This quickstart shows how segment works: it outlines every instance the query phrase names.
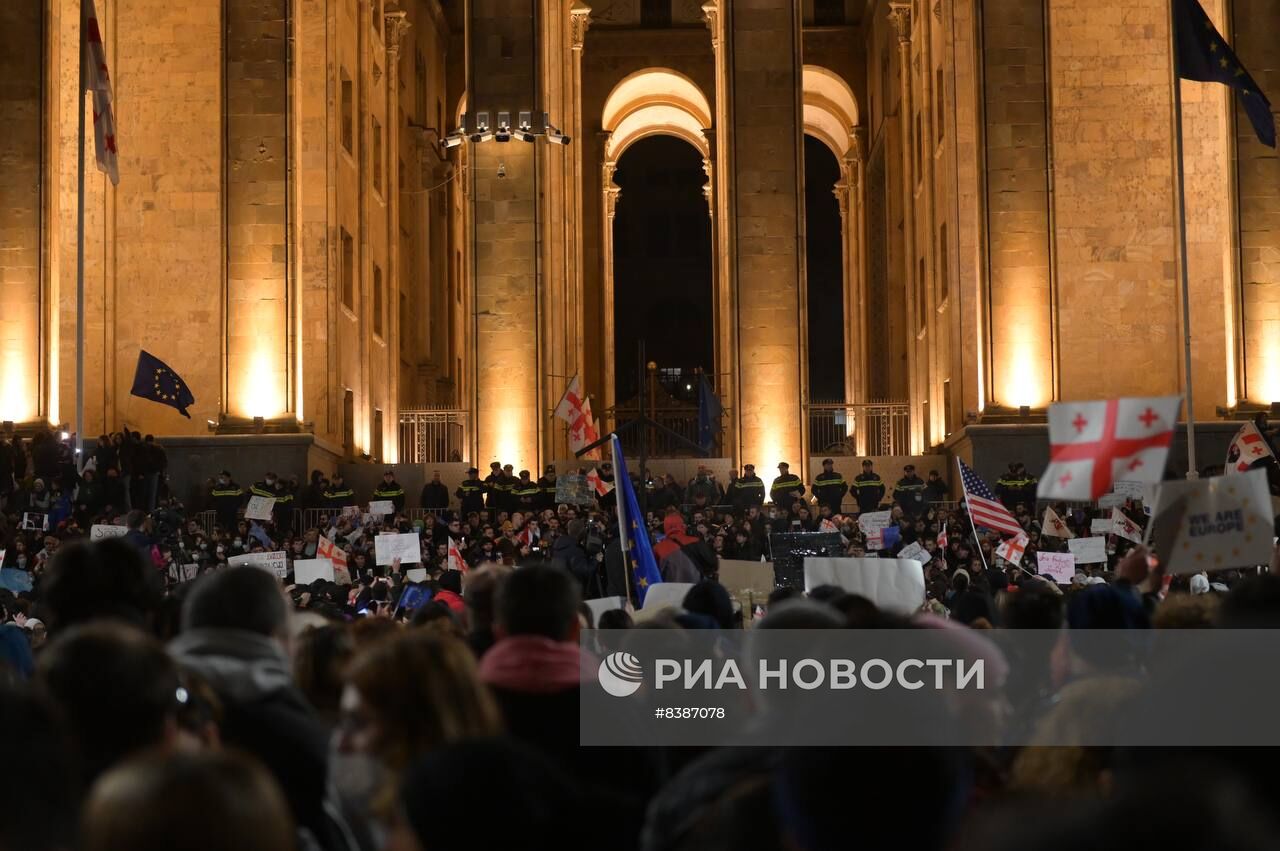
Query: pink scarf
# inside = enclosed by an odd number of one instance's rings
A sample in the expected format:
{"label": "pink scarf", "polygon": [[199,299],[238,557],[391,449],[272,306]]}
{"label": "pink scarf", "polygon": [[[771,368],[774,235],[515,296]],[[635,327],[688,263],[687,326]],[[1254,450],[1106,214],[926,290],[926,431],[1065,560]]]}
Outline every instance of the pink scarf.
{"label": "pink scarf", "polygon": [[580,684],[583,670],[590,670],[577,643],[555,641],[541,636],[522,635],[503,638],[482,656],[479,671],[481,680],[493,687],[522,693],[547,694],[574,688]]}

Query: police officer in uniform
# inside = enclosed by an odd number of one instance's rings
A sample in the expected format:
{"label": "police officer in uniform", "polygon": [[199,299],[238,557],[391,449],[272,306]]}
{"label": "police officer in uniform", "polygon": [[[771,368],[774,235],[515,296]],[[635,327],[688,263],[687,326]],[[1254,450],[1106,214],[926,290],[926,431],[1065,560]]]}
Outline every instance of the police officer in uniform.
{"label": "police officer in uniform", "polygon": [[211,501],[216,514],[218,525],[227,530],[235,530],[237,523],[237,513],[243,503],[245,492],[233,479],[229,471],[225,470],[220,472],[210,492]]}
{"label": "police officer in uniform", "polygon": [[735,510],[744,513],[752,506],[760,506],[764,503],[765,487],[763,481],[755,473],[754,464],[746,464],[743,468],[743,475],[731,483],[729,497]]}
{"label": "police officer in uniform", "polygon": [[484,480],[486,499],[486,506],[490,511],[495,513],[502,508],[500,504],[503,498],[504,490],[502,486],[505,485],[501,462],[494,461],[490,465],[490,473]]}
{"label": "police officer in uniform", "polygon": [[868,459],[862,462],[862,473],[855,477],[852,487],[859,509],[860,513],[872,512],[877,511],[885,494],[886,490],[883,480],[873,469],[873,462]]}
{"label": "police officer in uniform", "polygon": [[893,497],[896,504],[902,507],[904,514],[912,518],[925,512],[925,482],[917,475],[913,464],[906,464],[903,469],[904,476],[896,483]]}
{"label": "police officer in uniform", "polygon": [[556,501],[557,473],[554,465],[547,465],[543,476],[538,479],[537,483],[540,491],[540,495],[537,507],[541,510],[554,509]]}
{"label": "police officer in uniform", "polygon": [[820,508],[824,506],[828,507],[832,515],[841,513],[842,501],[849,488],[842,474],[834,471],[833,459],[827,458],[822,461],[823,472],[816,477],[812,487],[812,491]]}
{"label": "police officer in uniform", "polygon": [[468,469],[468,478],[461,483],[455,493],[460,502],[460,515],[465,519],[471,512],[479,513],[485,509],[484,498],[486,491],[486,484],[480,480],[478,468],[473,467]]}
{"label": "police officer in uniform", "polygon": [[293,511],[295,507],[297,488],[297,480],[294,476],[289,482],[278,478],[275,484],[275,497],[276,501],[273,507],[273,518],[277,531],[291,534],[293,526]]}
{"label": "police officer in uniform", "polygon": [[770,488],[770,496],[773,503],[780,509],[789,514],[792,504],[804,495],[805,487],[799,477],[789,472],[789,464],[781,461],[778,465],[779,475],[774,480]]}
{"label": "police officer in uniform", "polygon": [[537,483],[531,480],[530,470],[521,470],[518,478],[512,488],[512,498],[515,510],[528,514],[537,510],[537,506],[541,496],[541,491]]}
{"label": "police officer in uniform", "polygon": [[405,503],[405,493],[402,487],[396,480],[393,470],[389,469],[384,472],[383,481],[373,491],[372,500],[379,501],[390,500],[397,514],[403,511]]}
{"label": "police officer in uniform", "polygon": [[335,473],[331,480],[328,488],[324,491],[324,496],[327,507],[336,512],[340,512],[344,507],[355,504],[355,493],[345,482],[340,471]]}
{"label": "police officer in uniform", "polygon": [[518,508],[514,492],[518,479],[511,464],[507,464],[502,467],[503,481],[503,488],[502,497],[499,501],[499,510],[505,511],[509,514]]}

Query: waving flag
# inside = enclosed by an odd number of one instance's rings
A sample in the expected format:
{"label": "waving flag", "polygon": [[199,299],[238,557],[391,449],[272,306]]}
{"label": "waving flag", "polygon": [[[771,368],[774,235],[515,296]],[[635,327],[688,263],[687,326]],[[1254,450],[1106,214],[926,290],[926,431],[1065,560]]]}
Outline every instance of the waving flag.
{"label": "waving flag", "polygon": [[598,497],[603,497],[614,488],[614,485],[602,479],[597,469],[593,468],[586,476],[586,482],[594,491]]}
{"label": "waving flag", "polygon": [[622,546],[633,569],[637,608],[642,607],[648,588],[662,581],[647,530],[642,524],[643,516],[640,511],[637,498],[629,476],[618,436],[613,433],[611,440],[613,463],[618,492],[618,525]]}
{"label": "waving flag", "polygon": [[1070,529],[1067,525],[1051,507],[1046,507],[1044,518],[1042,525],[1042,534],[1061,539],[1071,539],[1075,537],[1074,533]]}
{"label": "waving flag", "polygon": [[[584,448],[600,439],[593,420],[589,400],[581,390],[580,376],[574,375],[553,412],[554,416],[568,423],[569,449],[576,454]],[[599,458],[599,450],[592,450],[583,457]]]}
{"label": "waving flag", "polygon": [[1111,533],[1136,543],[1142,543],[1142,529],[1128,517],[1117,507],[1113,507],[1111,517]]}
{"label": "waving flag", "polygon": [[347,553],[328,538],[320,535],[315,555],[319,558],[328,559],[334,567],[335,571],[340,568],[347,570]]}
{"label": "waving flag", "polygon": [[967,506],[974,526],[1013,535],[1021,535],[1024,531],[1019,523],[1004,505],[996,499],[987,484],[970,468],[961,460],[957,459],[961,474],[961,482]]}
{"label": "waving flag", "polygon": [[82,0],[82,76],[84,90],[92,93],[96,161],[98,169],[107,175],[113,185],[118,184],[119,179],[115,124],[109,75],[100,25],[93,0]]}
{"label": "waving flag", "polygon": [[462,555],[459,545],[455,539],[449,537],[448,544],[447,565],[447,569],[459,571],[463,573],[467,572],[468,566]]}
{"label": "waving flag", "polygon": [[1026,547],[1029,542],[1028,536],[1024,533],[1020,534],[1003,542],[995,551],[997,556],[1016,566],[1021,566],[1021,562],[1024,556]]}
{"label": "waving flag", "polygon": [[721,420],[723,413],[723,406],[718,396],[712,388],[706,374],[702,373],[699,380],[698,442],[704,451],[711,452],[714,448],[721,431]]}
{"label": "waving flag", "polygon": [[1039,483],[1038,498],[1045,499],[1096,500],[1109,491],[1114,480],[1158,482],[1162,479],[1181,404],[1180,396],[1057,403],[1051,405],[1048,412],[1051,461]]}
{"label": "waving flag", "polygon": [[1232,440],[1224,467],[1225,475],[1246,473],[1254,463],[1270,458],[1274,460],[1275,456],[1268,442],[1252,422],[1246,422]]}
{"label": "waving flag", "polygon": [[185,417],[190,418],[187,408],[195,403],[195,399],[185,381],[165,363],[143,349],[139,354],[131,395],[147,399],[174,408]]}
{"label": "waving flag", "polygon": [[1249,119],[1260,142],[1272,148],[1276,148],[1276,133],[1274,116],[1269,101],[1209,18],[1198,0],[1174,0],[1174,28],[1176,40],[1176,65],[1179,76],[1186,79],[1224,84],[1238,92],[1240,103]]}

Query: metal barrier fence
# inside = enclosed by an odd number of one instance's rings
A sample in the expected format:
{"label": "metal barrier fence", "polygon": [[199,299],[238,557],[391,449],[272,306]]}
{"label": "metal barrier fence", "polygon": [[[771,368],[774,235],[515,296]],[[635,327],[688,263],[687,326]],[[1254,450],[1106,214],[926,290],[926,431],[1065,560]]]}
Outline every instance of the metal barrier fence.
{"label": "metal barrier fence", "polygon": [[[697,406],[646,408],[645,413],[649,418],[695,445],[700,443],[699,414]],[[696,457],[698,453],[688,446],[674,439],[666,432],[650,428],[647,435],[647,454],[649,458],[669,458]],[[624,450],[630,455],[638,453],[641,436],[640,429],[621,431],[623,426],[639,417],[639,410],[634,407],[611,409],[610,413]],[[710,453],[716,456],[723,444],[724,433],[723,424],[727,409],[721,411],[721,427],[714,430],[714,442]]]}
{"label": "metal barrier fence", "polygon": [[411,409],[399,411],[399,445],[402,463],[436,463],[469,461],[467,440],[469,421],[469,411],[458,409]]}
{"label": "metal barrier fence", "polygon": [[910,455],[910,424],[908,403],[902,402],[877,402],[873,403],[811,403],[808,407],[810,445],[814,454],[831,455]]}

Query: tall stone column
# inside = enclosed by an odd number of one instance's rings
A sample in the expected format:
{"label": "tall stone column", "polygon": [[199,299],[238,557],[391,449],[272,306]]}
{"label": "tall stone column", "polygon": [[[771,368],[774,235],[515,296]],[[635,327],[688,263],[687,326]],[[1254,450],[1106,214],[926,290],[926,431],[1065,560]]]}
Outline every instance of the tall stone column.
{"label": "tall stone column", "polygon": [[386,397],[387,407],[383,421],[383,443],[386,459],[399,461],[398,435],[398,413],[400,386],[400,338],[399,301],[401,270],[400,243],[400,169],[399,86],[398,62],[400,58],[402,40],[410,25],[405,10],[387,10],[384,15],[387,85],[386,89],[387,143],[386,227],[388,260],[387,280],[384,285],[386,294],[384,308],[387,318],[385,356],[389,390]]}
{"label": "tall stone column", "polygon": [[914,452],[921,449],[922,422],[921,407],[922,396],[917,381],[917,348],[915,340],[919,328],[916,319],[920,310],[917,300],[916,273],[914,190],[916,179],[912,158],[913,148],[911,66],[911,4],[903,2],[890,2],[889,17],[894,26],[898,44],[900,95],[899,109],[902,197],[904,225],[903,232],[902,282],[906,297],[903,302],[908,305],[908,381],[910,400],[911,446]]}
{"label": "tall stone column", "polygon": [[[612,428],[612,422],[608,421],[605,412],[617,404],[616,393],[616,359],[614,321],[614,222],[621,189],[612,179],[617,166],[614,160],[604,160],[601,169],[601,201],[602,207],[601,226],[604,234],[602,256],[604,275],[604,296],[603,315],[605,319],[606,332],[603,336],[605,368],[604,372],[605,382],[603,390],[605,405],[594,415],[605,418],[604,428]],[[607,149],[607,134],[601,134],[606,138],[600,150]]]}
{"label": "tall stone column", "polygon": [[797,2],[731,3],[718,11],[723,18],[717,65],[726,75],[728,123],[719,147],[732,149],[728,170],[719,171],[728,188],[734,234],[731,248],[736,306],[736,416],[740,438],[738,460],[766,469],[784,460],[800,473],[807,467],[807,425],[805,419],[806,364],[801,319],[804,308],[804,215],[802,147],[800,12]]}

